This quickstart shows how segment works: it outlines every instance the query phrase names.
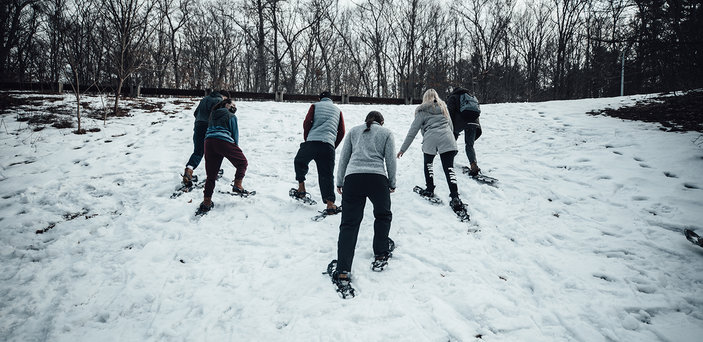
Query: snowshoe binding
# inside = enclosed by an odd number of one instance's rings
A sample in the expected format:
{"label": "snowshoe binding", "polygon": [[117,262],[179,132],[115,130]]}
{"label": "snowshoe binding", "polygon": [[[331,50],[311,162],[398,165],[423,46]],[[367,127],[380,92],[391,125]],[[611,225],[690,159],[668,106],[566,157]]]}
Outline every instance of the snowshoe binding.
{"label": "snowshoe binding", "polygon": [[337,206],[334,208],[328,208],[319,212],[319,214],[313,217],[312,218],[313,221],[317,222],[322,220],[328,216],[338,214],[342,212],[342,208],[341,206]]}
{"label": "snowshoe binding", "polygon": [[455,197],[452,197],[450,202],[450,206],[459,218],[461,222],[465,222],[470,221],[470,217],[466,209],[466,204],[464,204],[458,196],[453,196]]}
{"label": "snowshoe binding", "polygon": [[472,171],[470,167],[466,166],[462,166],[462,171],[464,174],[468,174],[471,178],[481,183],[492,185],[492,184],[497,183],[498,179],[480,173],[480,168],[479,171]]}
{"label": "snowshoe binding", "polygon": [[291,188],[289,192],[289,196],[296,200],[309,205],[316,205],[317,203],[316,201],[312,199],[310,193],[306,192],[300,192],[296,189],[295,188]]}
{"label": "snowshoe binding", "polygon": [[414,186],[413,191],[431,203],[437,205],[442,204],[442,200],[439,198],[435,196],[434,192],[427,189],[423,189],[423,188],[419,186]]}
{"label": "snowshoe binding", "polygon": [[[206,180],[199,181],[198,176],[190,174],[190,177],[185,177],[188,175],[184,173],[182,182],[179,187],[177,187],[174,193],[170,196],[171,200],[180,196],[185,193],[191,192],[194,189],[199,188],[203,188],[205,184]],[[221,169],[218,172],[217,179],[221,178],[225,170]],[[186,179],[189,178],[189,180]]]}
{"label": "snowshoe binding", "polygon": [[333,260],[328,264],[326,272],[322,273],[329,275],[333,283],[336,287],[336,291],[341,298],[344,299],[351,298],[355,297],[355,289],[351,285],[351,278],[348,272],[341,272],[337,271],[337,260]]}
{"label": "snowshoe binding", "polygon": [[392,253],[395,249],[395,245],[394,241],[390,238],[388,238],[388,242],[389,248],[387,252],[377,255],[372,263],[371,267],[372,271],[379,272],[383,271],[388,264],[388,260],[392,257]]}
{"label": "snowshoe binding", "polygon": [[256,191],[252,191],[246,190],[235,185],[234,181],[232,184],[232,190],[229,194],[233,196],[238,196],[244,198],[250,197],[251,196],[256,195]]}

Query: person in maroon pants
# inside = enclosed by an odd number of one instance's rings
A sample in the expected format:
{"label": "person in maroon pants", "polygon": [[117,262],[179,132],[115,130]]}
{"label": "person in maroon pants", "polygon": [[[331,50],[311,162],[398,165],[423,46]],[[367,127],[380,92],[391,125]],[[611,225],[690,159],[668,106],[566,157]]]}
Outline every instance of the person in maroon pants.
{"label": "person in maroon pants", "polygon": [[231,99],[225,99],[216,105],[213,109],[209,119],[207,132],[205,138],[205,165],[207,176],[204,191],[204,199],[198,210],[197,214],[204,214],[214,207],[214,203],[211,200],[220,167],[224,158],[228,159],[236,169],[234,184],[232,191],[236,193],[245,194],[250,193],[242,187],[242,182],[245,175],[248,163],[246,158],[239,146],[239,136],[237,118],[235,114],[236,110],[236,106]]}

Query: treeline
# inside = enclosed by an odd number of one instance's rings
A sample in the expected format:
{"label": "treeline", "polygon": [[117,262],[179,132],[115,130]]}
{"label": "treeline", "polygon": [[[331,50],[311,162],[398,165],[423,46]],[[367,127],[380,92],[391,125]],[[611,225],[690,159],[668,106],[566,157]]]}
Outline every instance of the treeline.
{"label": "treeline", "polygon": [[425,0],[242,0],[226,1],[182,0],[3,0],[0,6],[0,81],[69,82],[76,85],[108,84],[117,89],[130,85],[161,88],[196,89],[210,88],[254,92],[282,91],[291,94],[316,94],[322,89],[354,96],[417,98],[430,86],[445,94],[450,86],[460,85],[472,89],[483,102],[528,101],[620,95],[622,65],[626,94],[697,88],[703,86],[703,6],[700,0],[546,0],[538,1],[492,0],[435,1]]}

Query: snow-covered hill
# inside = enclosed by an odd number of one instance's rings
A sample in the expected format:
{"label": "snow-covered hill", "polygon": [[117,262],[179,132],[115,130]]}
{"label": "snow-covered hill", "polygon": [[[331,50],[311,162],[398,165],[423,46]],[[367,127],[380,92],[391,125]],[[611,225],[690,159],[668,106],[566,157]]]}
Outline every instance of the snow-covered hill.
{"label": "snow-covered hill", "polygon": [[[84,128],[98,127],[101,131],[79,135],[49,127],[36,133],[16,119],[21,110],[0,116],[0,341],[617,341],[698,341],[703,334],[703,249],[687,242],[682,233],[683,228],[703,229],[703,148],[695,141],[699,133],[664,133],[655,125],[584,114],[590,110],[632,104],[638,97],[485,105],[481,117],[484,134],[475,144],[482,171],[501,180],[496,187],[480,184],[461,174],[459,188],[472,219],[469,224],[459,222],[448,206],[432,206],[412,192],[413,185],[424,185],[420,136],[399,162],[398,189],[392,196],[393,221],[391,235],[398,246],[388,268],[380,273],[370,271],[373,216],[368,204],[360,235],[353,270],[357,298],[340,300],[327,276],[321,274],[336,252],[339,215],[315,223],[310,219],[321,207],[305,206],[288,198],[288,190],[296,185],[292,161],[302,139],[302,121],[310,104],[238,101],[241,146],[250,163],[244,186],[259,193],[248,200],[215,192],[213,212],[197,220],[193,214],[202,198],[200,190],[170,200],[192,148],[192,112],[197,100],[147,99],[165,104],[161,111],[131,110],[134,116],[103,121],[84,120]],[[371,109],[381,111],[399,146],[412,120],[414,106],[341,105],[348,128],[360,124]],[[226,190],[235,170],[225,161],[225,174],[215,189]],[[308,180],[308,190],[320,201],[314,162]],[[448,204],[448,192],[443,174],[437,173],[437,192]],[[456,167],[468,164],[460,137]],[[203,163],[195,172],[204,179]],[[66,94],[64,104],[74,100]]]}

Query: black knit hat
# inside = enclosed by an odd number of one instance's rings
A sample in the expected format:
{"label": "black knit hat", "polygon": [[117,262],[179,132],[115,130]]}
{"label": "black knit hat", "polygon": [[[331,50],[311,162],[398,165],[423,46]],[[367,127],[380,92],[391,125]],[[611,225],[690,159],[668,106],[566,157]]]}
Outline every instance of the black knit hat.
{"label": "black knit hat", "polygon": [[321,98],[319,99],[326,98],[331,98],[331,94],[330,91],[326,90],[324,91],[322,91],[319,96]]}

